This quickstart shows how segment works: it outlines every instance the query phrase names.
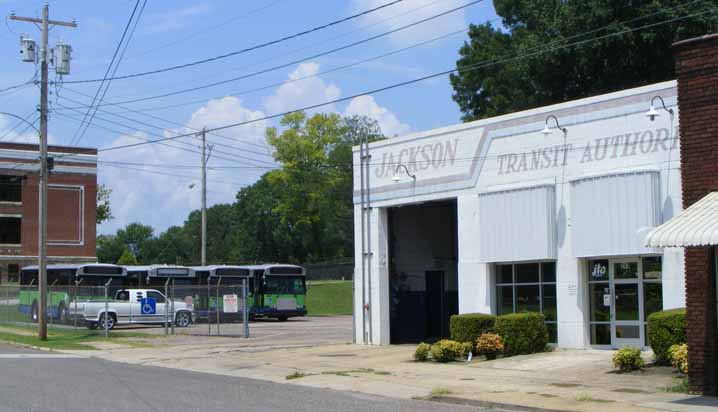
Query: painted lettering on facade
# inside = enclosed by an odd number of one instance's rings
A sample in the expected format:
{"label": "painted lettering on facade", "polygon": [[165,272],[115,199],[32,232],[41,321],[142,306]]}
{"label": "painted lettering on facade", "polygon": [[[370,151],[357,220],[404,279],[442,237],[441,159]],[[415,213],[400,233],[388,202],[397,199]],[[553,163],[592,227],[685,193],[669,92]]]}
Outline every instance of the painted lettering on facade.
{"label": "painted lettering on facade", "polygon": [[375,169],[375,176],[378,178],[394,176],[398,165],[405,165],[410,173],[426,170],[431,168],[438,169],[454,165],[456,158],[458,143],[458,139],[454,139],[441,142],[422,144],[403,148],[397,152],[384,152],[380,162]]}
{"label": "painted lettering on facade", "polygon": [[549,146],[525,152],[500,154],[497,158],[499,175],[525,172],[556,167],[566,166],[572,152],[580,153],[579,164],[633,156],[677,149],[678,138],[671,140],[669,129],[665,128],[639,131],[589,140],[585,145],[577,147],[571,144]]}

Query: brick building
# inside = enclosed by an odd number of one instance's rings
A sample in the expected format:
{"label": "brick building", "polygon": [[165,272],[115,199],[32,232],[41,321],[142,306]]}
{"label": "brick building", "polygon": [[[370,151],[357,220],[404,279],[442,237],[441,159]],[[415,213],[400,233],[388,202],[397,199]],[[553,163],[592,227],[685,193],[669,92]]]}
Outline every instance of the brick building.
{"label": "brick building", "polygon": [[[57,158],[49,179],[48,194],[48,263],[96,262],[96,223],[97,149],[49,146],[49,156]],[[38,151],[38,145],[15,143],[0,143],[0,283],[15,277],[23,266],[37,263],[38,241]]]}

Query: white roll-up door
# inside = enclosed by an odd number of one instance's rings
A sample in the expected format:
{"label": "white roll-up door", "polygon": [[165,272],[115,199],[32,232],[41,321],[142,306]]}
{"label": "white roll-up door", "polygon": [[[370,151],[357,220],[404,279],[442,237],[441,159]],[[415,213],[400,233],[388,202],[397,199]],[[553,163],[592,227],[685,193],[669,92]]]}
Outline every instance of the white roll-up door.
{"label": "white roll-up door", "polygon": [[507,262],[556,258],[556,244],[555,189],[553,185],[486,193],[479,194],[480,257],[483,262]]}
{"label": "white roll-up door", "polygon": [[659,173],[651,171],[588,178],[571,181],[571,231],[573,255],[579,257],[630,255],[656,252],[644,246],[645,235],[654,227],[660,224],[660,202]]}

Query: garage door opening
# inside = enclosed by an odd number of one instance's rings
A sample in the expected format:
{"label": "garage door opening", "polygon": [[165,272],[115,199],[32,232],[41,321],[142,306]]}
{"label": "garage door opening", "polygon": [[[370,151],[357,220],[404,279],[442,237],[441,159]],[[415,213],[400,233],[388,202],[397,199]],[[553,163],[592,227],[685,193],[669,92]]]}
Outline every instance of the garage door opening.
{"label": "garage door opening", "polygon": [[449,336],[449,319],[452,314],[458,313],[458,253],[457,208],[455,199],[393,208],[388,209],[389,232],[390,328],[390,343],[412,343],[435,340]]}

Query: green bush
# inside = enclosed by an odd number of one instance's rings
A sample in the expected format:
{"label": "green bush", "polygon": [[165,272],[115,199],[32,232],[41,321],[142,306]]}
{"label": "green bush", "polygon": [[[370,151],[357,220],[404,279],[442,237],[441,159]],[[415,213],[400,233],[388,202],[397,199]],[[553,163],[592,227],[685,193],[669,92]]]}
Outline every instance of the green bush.
{"label": "green bush", "polygon": [[482,354],[489,360],[495,359],[497,354],[503,352],[504,348],[503,340],[499,335],[491,333],[485,333],[480,336],[477,340],[476,345],[476,350],[478,354]]}
{"label": "green bush", "polygon": [[668,351],[673,345],[686,343],[686,322],[685,318],[686,314],[685,308],[681,308],[662,311],[651,314],[648,318],[648,333],[649,343],[654,353],[654,360],[656,364],[662,365],[666,365],[670,364],[670,359]]}
{"label": "green bush", "polygon": [[451,315],[450,320],[450,331],[451,339],[460,342],[468,342],[475,343],[477,338],[483,333],[492,332],[497,318],[493,315],[480,313],[472,313],[470,314]]}
{"label": "green bush", "polygon": [[413,356],[414,356],[414,360],[421,362],[424,362],[428,360],[431,348],[430,344],[424,343],[420,343],[417,347]]}
{"label": "green bush", "polygon": [[672,366],[673,366],[686,375],[688,372],[688,351],[687,344],[678,344],[670,347],[668,352]]}
{"label": "green bush", "polygon": [[431,346],[431,351],[432,359],[437,362],[450,362],[462,356],[462,350],[463,352],[462,344],[456,341],[443,339],[439,341]]}
{"label": "green bush", "polygon": [[495,329],[496,333],[503,339],[504,349],[504,355],[510,356],[535,353],[544,351],[548,343],[548,331],[544,322],[546,318],[540,313],[530,312],[501,315],[496,319]]}
{"label": "green bush", "polygon": [[641,350],[637,347],[624,347],[616,352],[613,357],[613,366],[623,372],[627,372],[642,369],[645,365],[645,364],[641,356]]}
{"label": "green bush", "polygon": [[460,342],[461,348],[461,357],[465,359],[467,359],[469,354],[470,353],[474,352],[474,345],[470,342]]}

